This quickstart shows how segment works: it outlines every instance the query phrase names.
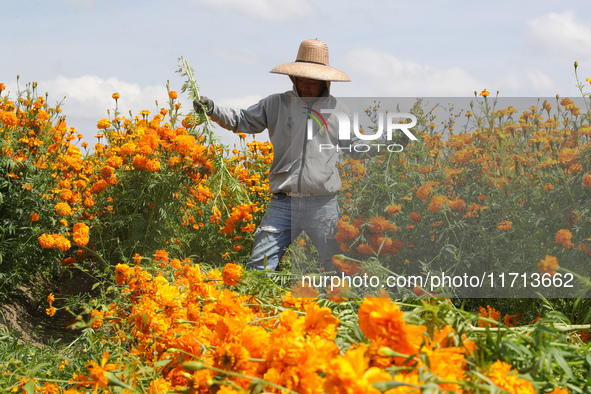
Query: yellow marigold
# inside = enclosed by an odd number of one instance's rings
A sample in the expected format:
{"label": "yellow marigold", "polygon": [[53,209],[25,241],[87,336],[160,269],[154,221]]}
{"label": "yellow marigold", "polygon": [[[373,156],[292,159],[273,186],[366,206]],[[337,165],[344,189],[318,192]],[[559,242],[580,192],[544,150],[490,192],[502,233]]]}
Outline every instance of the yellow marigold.
{"label": "yellow marigold", "polygon": [[462,149],[460,150],[455,152],[453,156],[453,161],[456,163],[467,163],[472,157],[472,151],[466,149]]}
{"label": "yellow marigold", "polygon": [[46,313],[47,315],[52,317],[53,316],[54,316],[56,312],[56,308],[52,306],[52,307],[46,309]]}
{"label": "yellow marigold", "polygon": [[68,216],[72,214],[72,210],[69,204],[67,203],[62,202],[55,205],[54,209],[57,214],[61,216]]}
{"label": "yellow marigold", "polygon": [[547,274],[551,276],[553,276],[556,272],[559,266],[557,258],[555,256],[547,255],[545,255],[547,256],[538,263],[538,268],[540,272],[542,275]]}
{"label": "yellow marigold", "polygon": [[392,380],[391,375],[377,367],[373,367],[369,368],[369,358],[367,355],[368,350],[366,344],[362,344],[358,346],[348,349],[344,355],[339,355],[335,358],[331,359],[326,372],[326,376],[323,387],[326,394],[355,394],[359,393],[368,394],[380,394],[379,390],[370,385],[375,382]]}
{"label": "yellow marigold", "polygon": [[111,122],[107,119],[104,119],[104,118],[100,120],[99,121],[97,124],[97,128],[100,129],[106,129],[111,126]]}
{"label": "yellow marigold", "polygon": [[501,230],[510,230],[512,227],[512,222],[508,221],[503,221],[498,224],[498,229]]}
{"label": "yellow marigold", "polygon": [[[147,389],[147,394],[163,394],[169,392],[172,388],[172,384],[167,379],[163,378],[157,378],[153,380],[152,380],[149,385]],[[217,392],[220,393],[220,391]]]}
{"label": "yellow marigold", "polygon": [[118,100],[120,97],[119,93],[113,93],[112,96],[113,99]]}
{"label": "yellow marigold", "polygon": [[492,364],[486,374],[493,383],[500,388],[511,393],[528,394],[536,394],[532,383],[527,380],[519,378],[517,375],[517,371],[512,371],[512,366],[509,364],[499,360]]}
{"label": "yellow marigold", "polygon": [[225,265],[223,270],[222,277],[224,283],[230,286],[235,286],[241,281],[242,271],[242,266],[233,263],[229,263]]}
{"label": "yellow marigold", "polygon": [[584,175],[582,179],[582,185],[588,188],[591,187],[591,174],[589,173],[588,173]]}

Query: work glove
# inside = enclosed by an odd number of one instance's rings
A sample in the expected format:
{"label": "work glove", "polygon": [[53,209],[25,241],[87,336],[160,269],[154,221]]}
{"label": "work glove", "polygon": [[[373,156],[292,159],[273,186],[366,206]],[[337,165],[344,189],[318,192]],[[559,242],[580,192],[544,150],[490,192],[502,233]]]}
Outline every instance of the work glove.
{"label": "work glove", "polygon": [[211,115],[213,113],[214,105],[213,101],[208,98],[204,96],[202,96],[198,101],[197,99],[193,101],[193,105],[196,112],[199,113],[206,112],[207,115]]}

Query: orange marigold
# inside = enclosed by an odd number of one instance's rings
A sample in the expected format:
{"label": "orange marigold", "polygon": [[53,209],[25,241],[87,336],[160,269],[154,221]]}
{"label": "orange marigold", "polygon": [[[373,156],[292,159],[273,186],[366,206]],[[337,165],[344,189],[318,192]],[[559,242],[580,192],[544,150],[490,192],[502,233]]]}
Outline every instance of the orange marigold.
{"label": "orange marigold", "polygon": [[410,215],[410,219],[415,222],[417,223],[421,221],[421,216],[415,212],[412,212]]}
{"label": "orange marigold", "polygon": [[503,221],[498,224],[498,229],[501,230],[508,230],[512,228],[512,222],[508,221]]}
{"label": "orange marigold", "polygon": [[242,266],[233,263],[229,263],[225,265],[223,270],[222,277],[224,283],[230,286],[235,286],[241,281],[242,273]]}
{"label": "orange marigold", "polygon": [[89,228],[86,224],[82,223],[76,223],[74,226],[73,231],[74,233],[73,238],[75,243],[81,246],[85,246],[88,244],[89,240],[88,233],[89,235]]}
{"label": "orange marigold", "polygon": [[104,119],[104,118],[100,120],[99,121],[97,124],[97,128],[100,129],[106,129],[111,126],[111,122],[107,119]]}
{"label": "orange marigold", "polygon": [[401,208],[402,208],[400,204],[395,204],[393,205],[389,205],[386,210],[387,213],[390,214],[396,214],[400,212],[401,212]]}
{"label": "orange marigold", "polygon": [[56,204],[54,208],[56,213],[61,216],[68,216],[72,214],[72,210],[69,204],[63,202],[61,203]]}
{"label": "orange marigold", "polygon": [[123,285],[130,279],[131,275],[131,271],[130,267],[126,264],[118,264],[115,268],[115,279],[117,284],[119,285]]}
{"label": "orange marigold", "polygon": [[431,212],[436,213],[440,211],[443,207],[443,205],[446,201],[446,197],[444,196],[434,196],[432,199],[428,208]]}
{"label": "orange marigold", "polygon": [[509,364],[499,360],[491,365],[487,374],[491,381],[500,388],[512,393],[529,394],[536,394],[532,383],[524,379],[519,378],[517,375],[517,371],[512,371],[512,366]]}
{"label": "orange marigold", "polygon": [[591,174],[589,173],[588,173],[584,175],[582,179],[582,185],[588,188],[591,187]]}
{"label": "orange marigold", "polygon": [[547,274],[551,276],[553,276],[556,272],[559,266],[557,258],[555,256],[547,255],[545,255],[547,256],[538,263],[538,268],[540,272],[542,275]]}

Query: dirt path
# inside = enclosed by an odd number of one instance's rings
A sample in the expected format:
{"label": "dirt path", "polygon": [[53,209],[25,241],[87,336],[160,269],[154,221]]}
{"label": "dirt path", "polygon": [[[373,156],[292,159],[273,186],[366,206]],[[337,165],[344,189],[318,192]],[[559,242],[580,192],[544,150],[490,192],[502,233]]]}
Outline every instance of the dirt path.
{"label": "dirt path", "polygon": [[31,283],[22,286],[10,293],[7,300],[0,302],[0,330],[8,330],[14,333],[19,339],[19,343],[28,343],[41,347],[48,343],[59,339],[63,342],[68,342],[76,338],[76,333],[66,329],[67,323],[73,318],[71,314],[64,310],[59,310],[52,318],[46,314],[46,308],[48,308],[47,297],[50,293],[54,294],[56,300],[53,305],[57,308],[63,305],[64,299],[77,294],[90,293],[94,280],[83,272],[73,271],[56,278],[50,278],[36,277],[31,279]]}

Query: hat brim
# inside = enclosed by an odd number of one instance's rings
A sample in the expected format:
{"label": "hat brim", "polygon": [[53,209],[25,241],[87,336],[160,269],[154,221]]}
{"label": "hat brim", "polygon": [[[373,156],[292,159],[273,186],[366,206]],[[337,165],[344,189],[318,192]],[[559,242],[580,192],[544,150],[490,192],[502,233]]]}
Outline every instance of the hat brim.
{"label": "hat brim", "polygon": [[273,68],[270,73],[282,74],[296,77],[300,77],[326,81],[340,81],[347,82],[351,81],[348,75],[341,71],[329,66],[306,62],[294,62],[282,64]]}

